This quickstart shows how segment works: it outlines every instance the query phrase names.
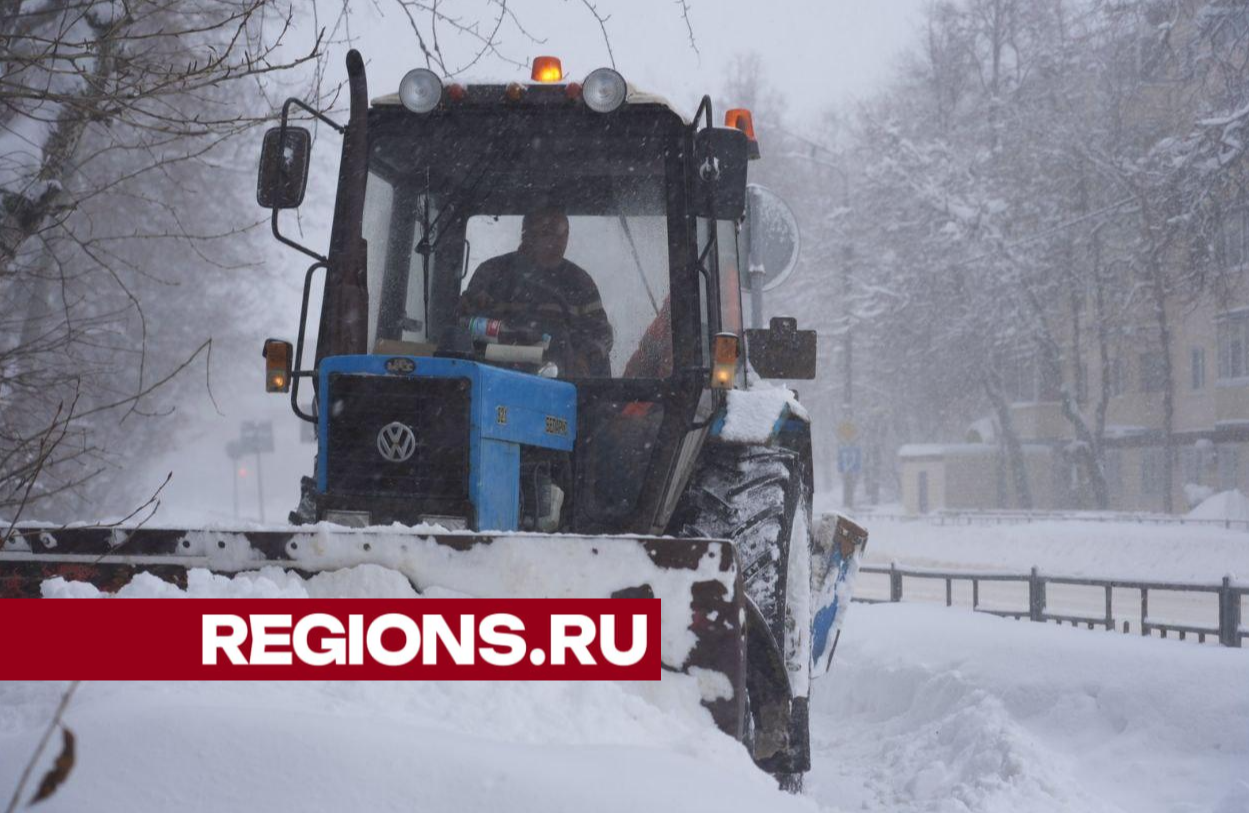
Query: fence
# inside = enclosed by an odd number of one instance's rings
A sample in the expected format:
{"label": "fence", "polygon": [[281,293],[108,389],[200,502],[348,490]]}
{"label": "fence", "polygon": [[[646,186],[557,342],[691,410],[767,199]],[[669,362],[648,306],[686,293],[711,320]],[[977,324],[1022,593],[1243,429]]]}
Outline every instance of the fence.
{"label": "fence", "polygon": [[[958,572],[900,568],[896,563],[886,566],[861,565],[860,572],[889,575],[890,603],[903,601],[904,578],[944,580],[946,606],[953,605],[953,586],[955,582],[971,582],[973,611],[1040,622],[1070,623],[1073,627],[1085,624],[1090,630],[1099,625],[1110,631],[1116,628],[1113,602],[1115,589],[1137,590],[1140,596],[1140,633],[1149,637],[1156,629],[1164,639],[1170,633],[1177,633],[1181,641],[1193,633],[1203,644],[1207,635],[1215,636],[1223,646],[1240,647],[1249,631],[1241,626],[1242,597],[1249,594],[1249,585],[1235,583],[1226,575],[1220,584],[1199,584],[1176,582],[1153,582],[1043,575],[1034,566],[1028,574],[1010,573]],[[1203,626],[1151,619],[1149,615],[1149,591],[1161,591],[1215,594],[1218,601],[1217,626]],[[1105,592],[1105,615],[1100,617],[1050,612],[1046,600],[1047,585],[1067,585],[1103,588]],[[1022,609],[987,608],[980,605],[980,586],[981,582],[1010,582],[1027,584],[1028,606]],[[868,603],[882,603],[887,600],[857,597],[853,600]],[[1124,620],[1123,633],[1130,632],[1130,623]]]}
{"label": "fence", "polygon": [[1160,514],[1104,512],[1056,511],[964,510],[942,509],[923,515],[906,514],[895,510],[877,511],[870,507],[854,508],[848,512],[852,517],[898,521],[923,521],[936,525],[1008,525],[1055,521],[1068,521],[1211,527],[1249,531],[1249,519],[1210,519]]}

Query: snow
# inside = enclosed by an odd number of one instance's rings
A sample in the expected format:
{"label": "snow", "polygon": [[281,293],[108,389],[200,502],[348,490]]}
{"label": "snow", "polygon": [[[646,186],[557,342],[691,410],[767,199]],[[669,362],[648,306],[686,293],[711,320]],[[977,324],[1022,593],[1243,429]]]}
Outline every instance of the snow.
{"label": "snow", "polygon": [[[78,737],[78,763],[68,784],[40,809],[111,811],[240,809],[330,811],[365,809],[452,811],[713,810],[720,811],[813,810],[809,801],[780,794],[772,780],[755,768],[740,744],[718,731],[699,699],[732,693],[725,677],[716,671],[694,670],[688,675],[666,672],[659,682],[349,682],[87,683],[78,693],[65,721]],[[227,577],[193,569],[186,592],[141,573],[117,595],[136,597],[354,597],[415,594],[404,575],[372,564],[306,578],[274,567]],[[60,694],[58,683],[0,683],[0,788],[11,788]],[[58,579],[45,583],[45,596],[97,597],[100,591]]]}
{"label": "snow", "polygon": [[870,534],[865,556],[866,564],[888,564],[894,560],[906,566],[1023,572],[1036,565],[1043,572],[1056,575],[1105,577],[1162,581],[1214,582],[1231,573],[1249,577],[1249,533],[1217,527],[1143,524],[1128,522],[1067,521],[1055,520],[1012,525],[938,526],[924,520],[904,522],[875,518],[865,521]]}
{"label": "snow", "polygon": [[[409,580],[397,571],[371,564],[364,564],[352,568],[316,574],[307,579],[275,566],[244,572],[228,577],[198,568],[188,570],[186,591],[146,572],[137,573],[115,596],[122,598],[418,598],[417,593]],[[109,596],[88,583],[67,581],[60,576],[43,582],[41,593],[44,598],[100,598]]]}
{"label": "snow", "polygon": [[1196,507],[1216,494],[1214,487],[1189,482],[1183,484],[1183,489],[1187,506]]}
{"label": "snow", "polygon": [[[289,810],[338,812],[354,810],[490,811],[634,811],[639,810],[810,811],[811,803],[782,795],[768,778],[753,768],[740,745],[682,712],[698,698],[641,694],[611,683],[221,683],[88,683],[80,689],[65,719],[78,737],[78,762],[67,784],[39,809],[46,811],[150,811]],[[0,787],[11,788],[62,688],[55,684],[0,684]]]}
{"label": "snow", "polygon": [[[668,676],[658,684],[418,682],[180,683],[85,683],[64,718],[78,737],[78,762],[66,785],[40,808],[47,811],[298,810],[559,811],[848,811],[1010,813],[1107,811],[1244,813],[1249,807],[1249,651],[1084,632],[921,605],[859,605],[844,630],[830,679],[815,682],[812,703],[813,766],[803,798],[783,795],[749,761],[740,745],[714,730],[697,697],[717,692],[718,675]],[[62,691],[61,683],[0,683],[0,788],[10,788]],[[330,580],[269,573],[196,579],[200,594],[279,592],[295,584],[340,595],[374,588],[382,572],[357,567]]]}
{"label": "snow", "polygon": [[[423,531],[398,528],[361,531],[318,525],[313,537],[288,552],[301,568],[340,569],[368,561],[396,570],[411,579],[417,589],[442,588],[473,596],[514,597],[608,597],[617,591],[649,583],[657,597],[688,597],[695,582],[721,581],[730,597],[735,585],[731,573],[721,572],[720,547],[712,545],[694,569],[658,568],[645,547],[628,537],[559,535],[491,534],[489,544],[475,544],[463,551],[439,543]],[[665,664],[681,668],[696,644],[689,604],[682,608],[669,601],[661,621],[661,647]]]}
{"label": "snow", "polygon": [[[181,532],[178,549],[191,565],[228,573],[263,567],[264,559],[243,530],[285,534],[284,549],[293,567],[310,572],[337,571],[367,563],[388,568],[427,596],[432,591],[482,597],[604,597],[643,584],[650,585],[656,597],[667,602],[661,621],[661,649],[664,663],[680,670],[696,645],[689,599],[695,583],[720,582],[730,598],[736,585],[733,570],[722,570],[721,555],[727,543],[707,543],[704,555],[691,567],[660,567],[651,557],[652,549],[664,546],[665,540],[624,535],[587,537],[565,534],[492,533],[485,535],[449,532],[434,526],[403,527],[399,525],[356,529],[322,523],[311,526],[234,526],[229,530],[207,529]],[[84,588],[57,584],[47,588],[60,594]],[[27,547],[19,537],[5,548],[19,553]],[[116,544],[123,543],[130,529],[114,529]],[[126,590],[172,590],[154,583],[150,587],[128,586]],[[246,589],[244,580],[233,582],[232,590]],[[688,541],[671,540],[673,545],[686,546]],[[260,573],[274,573],[270,567]]]}
{"label": "snow", "polygon": [[1215,494],[1207,498],[1189,512],[1188,517],[1195,519],[1249,521],[1249,498],[1237,490],[1230,490]]}
{"label": "snow", "polygon": [[927,457],[944,455],[952,446],[945,444],[905,444],[899,448],[897,454],[900,459]]}
{"label": "snow", "polygon": [[[900,459],[910,459],[934,457],[980,457],[996,455],[1000,452],[1000,448],[994,444],[986,442],[971,442],[952,444],[906,444],[900,447],[897,454]],[[1032,443],[1022,443],[1021,448],[1026,452],[1040,452],[1047,451],[1049,447],[1042,444]]]}
{"label": "snow", "polygon": [[727,441],[742,443],[767,443],[771,438],[776,424],[788,414],[803,420],[809,420],[807,411],[797,400],[790,389],[779,386],[773,387],[755,383],[750,390],[730,390],[727,394],[727,412],[720,436]]}
{"label": "snow", "polygon": [[924,605],[857,605],[840,643],[830,681],[817,682],[813,703],[814,764],[806,788],[820,803],[846,810],[1047,813],[1070,811],[1196,812],[1245,813],[1249,802],[1249,650],[1189,646],[1131,636],[1096,634]]}

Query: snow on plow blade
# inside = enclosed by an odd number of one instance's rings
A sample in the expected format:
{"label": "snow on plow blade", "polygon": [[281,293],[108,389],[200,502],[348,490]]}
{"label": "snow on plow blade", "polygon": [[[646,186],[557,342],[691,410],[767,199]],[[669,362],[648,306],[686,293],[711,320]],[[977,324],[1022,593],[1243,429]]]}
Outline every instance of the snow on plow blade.
{"label": "snow on plow blade", "polygon": [[322,525],[258,531],[103,528],[18,527],[0,550],[0,598],[40,597],[42,581],[55,577],[88,582],[102,590],[115,591],[143,571],[185,587],[187,571],[197,567],[224,574],[275,566],[307,574],[372,563],[403,573],[419,592],[439,588],[477,597],[553,598],[661,598],[662,661],[666,669],[686,672],[692,669],[721,672],[734,688],[733,696],[704,700],[719,727],[734,736],[740,736],[744,711],[745,656],[743,595],[734,545],[722,540],[653,537],[467,533],[398,528],[352,529]]}

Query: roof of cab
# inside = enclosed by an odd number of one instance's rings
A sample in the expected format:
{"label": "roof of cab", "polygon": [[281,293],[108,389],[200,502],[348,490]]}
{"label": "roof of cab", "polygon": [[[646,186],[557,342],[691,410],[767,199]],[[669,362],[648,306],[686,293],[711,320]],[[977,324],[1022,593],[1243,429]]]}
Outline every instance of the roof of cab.
{"label": "roof of cab", "polygon": [[[627,89],[625,104],[635,105],[648,104],[658,105],[665,108],[675,114],[686,124],[691,123],[687,117],[664,97],[646,92],[638,89],[629,82]],[[397,106],[401,104],[397,93],[390,93],[371,99],[371,106]]]}

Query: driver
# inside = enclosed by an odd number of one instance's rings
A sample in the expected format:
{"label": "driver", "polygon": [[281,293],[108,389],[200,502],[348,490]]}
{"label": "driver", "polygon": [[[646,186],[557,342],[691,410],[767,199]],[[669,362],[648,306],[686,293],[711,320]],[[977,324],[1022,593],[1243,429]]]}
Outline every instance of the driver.
{"label": "driver", "polygon": [[559,208],[547,207],[524,215],[520,244],[516,251],[494,257],[480,264],[460,300],[460,316],[497,319],[512,329],[531,329],[551,336],[548,359],[558,365],[560,377],[611,377],[610,354],[613,342],[613,332],[604,310],[597,286],[585,270],[564,258],[569,238],[569,220]]}

